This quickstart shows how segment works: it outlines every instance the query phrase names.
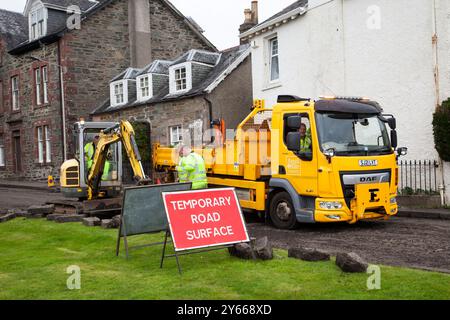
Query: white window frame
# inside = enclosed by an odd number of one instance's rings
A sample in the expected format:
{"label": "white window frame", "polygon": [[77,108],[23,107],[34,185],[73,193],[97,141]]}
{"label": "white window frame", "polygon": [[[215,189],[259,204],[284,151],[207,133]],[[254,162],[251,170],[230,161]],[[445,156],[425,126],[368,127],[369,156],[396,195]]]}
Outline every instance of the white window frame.
{"label": "white window frame", "polygon": [[46,125],[44,126],[45,144],[45,153],[46,163],[51,163],[51,135],[50,130],[48,125]]}
{"label": "white window frame", "polygon": [[0,136],[0,167],[4,167],[6,166],[5,151],[4,145],[3,138],[4,137]]}
{"label": "white window frame", "polygon": [[36,101],[36,105],[40,106],[42,104],[41,99],[41,89],[42,77],[41,68],[37,68],[34,73],[35,79],[35,87]]}
{"label": "white window frame", "polygon": [[[123,105],[127,103],[128,103],[128,81],[126,80],[119,80],[121,81],[116,81],[111,83],[110,86],[110,96],[111,106],[116,106]],[[117,94],[116,89],[120,87],[121,85],[123,89],[121,94]],[[117,97],[121,95],[122,97],[122,101],[118,101]]]}
{"label": "white window frame", "polygon": [[[153,78],[151,74],[146,74],[136,78],[137,94],[137,100],[140,101],[147,100],[153,97],[153,85],[152,87]],[[145,81],[143,82],[145,83],[146,78],[148,82],[148,87],[142,86],[142,85],[141,81]],[[146,91],[148,92],[143,92]]]}
{"label": "white window frame", "polygon": [[186,67],[181,67],[176,69],[175,70],[175,85],[176,89],[174,89],[178,92],[181,91],[185,91],[187,88],[187,71]]}
{"label": "white window frame", "polygon": [[38,155],[38,162],[41,164],[47,164],[51,163],[51,143],[50,130],[48,125],[45,125],[37,127],[37,133]]}
{"label": "white window frame", "polygon": [[19,76],[17,75],[12,77],[11,78],[11,91],[12,107],[12,111],[19,111],[20,109],[20,83]]}
{"label": "white window frame", "polygon": [[[186,62],[188,63],[184,63],[173,66],[169,68],[170,95],[171,94],[178,94],[184,92],[190,91],[192,88],[192,63],[190,62]],[[182,70],[180,69],[185,69],[185,78],[182,78],[177,79],[177,71]],[[183,80],[184,79],[185,81],[185,87],[180,89],[177,86],[177,81]]]}
{"label": "white window frame", "polygon": [[[181,125],[177,125],[175,126],[171,126],[169,127],[170,145],[175,145],[182,142],[183,140],[183,130]],[[174,129],[176,129],[176,135],[178,136],[175,140],[174,137]]]}
{"label": "white window frame", "polygon": [[37,127],[37,135],[38,153],[38,162],[41,164],[45,163],[44,162],[44,133],[43,126],[39,126],[41,127]]}
{"label": "white window frame", "polygon": [[43,99],[44,104],[48,104],[49,103],[48,94],[48,68],[47,66],[43,66],[41,69],[41,74],[43,86]]}
{"label": "white window frame", "polygon": [[[280,81],[280,69],[279,48],[279,41],[278,36],[275,36],[268,39],[268,56],[269,60],[268,67],[269,65],[268,73],[268,77],[269,83],[275,83]],[[272,68],[274,58],[276,58],[278,62],[278,77],[273,79]],[[275,55],[274,53],[274,44],[276,40],[277,46],[277,50]]]}
{"label": "white window frame", "polygon": [[[29,37],[31,41],[38,39],[46,35],[47,31],[47,27],[48,13],[47,9],[41,4],[31,9],[29,13]],[[39,18],[39,14],[41,15]]]}

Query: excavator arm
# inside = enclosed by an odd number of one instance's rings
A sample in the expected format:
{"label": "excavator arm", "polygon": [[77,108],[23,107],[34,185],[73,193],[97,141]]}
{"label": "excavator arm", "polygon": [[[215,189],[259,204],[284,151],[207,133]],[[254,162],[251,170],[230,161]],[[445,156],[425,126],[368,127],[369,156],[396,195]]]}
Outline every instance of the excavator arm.
{"label": "excavator arm", "polygon": [[127,121],[121,121],[120,124],[104,130],[100,133],[100,137],[95,152],[93,159],[93,163],[87,180],[88,190],[88,199],[90,200],[98,196],[99,188],[104,167],[108,152],[110,146],[118,142],[122,142],[133,170],[136,181],[140,181],[148,179],[144,172],[139,151],[135,139],[135,133],[131,124]]}

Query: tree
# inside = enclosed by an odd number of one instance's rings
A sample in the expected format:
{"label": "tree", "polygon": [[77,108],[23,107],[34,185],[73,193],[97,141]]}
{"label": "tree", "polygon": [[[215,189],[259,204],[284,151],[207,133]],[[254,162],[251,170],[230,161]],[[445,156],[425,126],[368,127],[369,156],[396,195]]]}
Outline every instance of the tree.
{"label": "tree", "polygon": [[450,98],[443,102],[441,106],[439,106],[433,116],[433,129],[434,133],[435,147],[438,153],[442,160],[446,161],[450,161]]}

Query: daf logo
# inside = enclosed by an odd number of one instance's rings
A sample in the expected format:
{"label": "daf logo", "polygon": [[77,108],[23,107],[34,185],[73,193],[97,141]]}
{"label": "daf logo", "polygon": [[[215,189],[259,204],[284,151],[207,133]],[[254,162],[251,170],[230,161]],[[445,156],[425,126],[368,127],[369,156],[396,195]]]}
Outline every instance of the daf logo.
{"label": "daf logo", "polygon": [[377,182],[377,177],[375,176],[371,176],[373,177],[361,177],[360,180],[361,183],[373,182]]}
{"label": "daf logo", "polygon": [[359,160],[359,165],[362,167],[377,166],[378,164],[378,160]]}

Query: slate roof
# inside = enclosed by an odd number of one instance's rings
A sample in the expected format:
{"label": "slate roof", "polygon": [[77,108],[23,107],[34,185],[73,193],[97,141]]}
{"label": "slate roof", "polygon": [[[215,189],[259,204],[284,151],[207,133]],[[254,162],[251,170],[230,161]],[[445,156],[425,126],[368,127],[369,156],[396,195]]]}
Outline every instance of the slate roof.
{"label": "slate roof", "polygon": [[136,97],[131,101],[124,105],[116,106],[110,106],[110,101],[109,99],[100,105],[97,109],[92,112],[93,115],[114,112],[121,110],[149,104],[153,104],[199,96],[207,93],[207,89],[212,85],[220,80],[222,76],[224,78],[234,70],[229,70],[231,66],[241,59],[244,60],[250,53],[250,44],[246,44],[226,50],[225,50],[220,53],[220,59],[216,65],[212,68],[210,73],[197,85],[193,87],[190,91],[177,94],[173,94],[169,95],[169,83],[153,97],[146,101],[141,102],[136,100]]}
{"label": "slate roof", "polygon": [[6,41],[8,50],[20,44],[28,39],[28,22],[26,18],[20,13],[0,9],[0,32],[4,37]]}
{"label": "slate roof", "polygon": [[96,5],[100,2],[105,1],[103,0],[94,1],[84,0],[41,0],[45,7],[45,5],[53,5],[51,6],[61,7],[61,9],[65,9],[69,7],[70,6],[75,5],[79,7],[83,12],[86,11]]}
{"label": "slate roof", "polygon": [[309,1],[307,0],[298,0],[287,7],[285,8],[281,11],[255,26],[255,28],[263,24],[282,16],[283,15],[298,8],[307,6]]}
{"label": "slate roof", "polygon": [[141,69],[131,68],[132,67],[128,68],[117,76],[112,79],[111,82],[122,80],[133,79],[135,79],[142,70]]}
{"label": "slate roof", "polygon": [[145,74],[153,73],[154,74],[161,74],[168,75],[169,73],[169,66],[173,63],[172,61],[160,60],[155,60],[155,61],[143,68],[137,75],[138,76]]}
{"label": "slate roof", "polygon": [[219,53],[211,52],[200,50],[193,49],[191,50],[190,50],[174,61],[171,65],[175,65],[186,62],[193,61],[191,62],[196,62],[208,64],[213,66],[217,64],[220,58],[220,54]]}

